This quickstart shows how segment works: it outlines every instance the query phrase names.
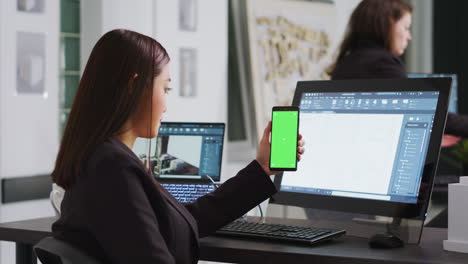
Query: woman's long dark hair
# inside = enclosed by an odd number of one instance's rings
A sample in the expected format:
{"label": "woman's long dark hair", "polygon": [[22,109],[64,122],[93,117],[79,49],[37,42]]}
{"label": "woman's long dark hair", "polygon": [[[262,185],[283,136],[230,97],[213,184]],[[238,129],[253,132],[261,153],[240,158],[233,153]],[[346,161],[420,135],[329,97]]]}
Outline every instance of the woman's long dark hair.
{"label": "woman's long dark hair", "polygon": [[170,60],[168,54],[159,42],[147,36],[129,30],[117,29],[104,34],[98,41],[92,51],[80,82],[64,132],[52,177],[54,182],[67,190],[77,181],[80,174],[80,170],[87,158],[99,144],[107,138],[120,133],[125,123],[136,110],[139,103],[145,98],[151,99],[153,83],[153,79],[160,74],[163,68]]}
{"label": "woman's long dark hair", "polygon": [[388,50],[390,50],[391,38],[392,21],[398,21],[407,12],[412,13],[413,8],[411,4],[404,0],[363,0],[355,9],[352,14],[348,24],[348,28],[338,54],[337,61],[339,61],[349,53],[355,49],[360,39],[369,39],[380,44]]}

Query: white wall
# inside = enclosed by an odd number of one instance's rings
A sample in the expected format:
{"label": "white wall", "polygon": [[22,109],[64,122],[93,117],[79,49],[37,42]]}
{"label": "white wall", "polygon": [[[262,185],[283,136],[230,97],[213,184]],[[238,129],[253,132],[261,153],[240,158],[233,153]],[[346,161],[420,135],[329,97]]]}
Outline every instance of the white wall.
{"label": "white wall", "polygon": [[355,8],[361,1],[362,0],[334,0],[336,11],[337,16],[336,25],[336,33],[339,39],[340,37],[341,39],[341,40],[334,43],[334,47],[338,49],[341,44],[341,41],[345,33],[349,20],[351,14]]}
{"label": "white wall", "polygon": [[[45,10],[41,14],[17,12],[17,0],[1,0],[0,5],[0,136],[0,176],[9,178],[50,173],[53,168],[58,147],[59,119],[59,103],[58,99],[59,73],[59,0],[45,0]],[[45,34],[45,86],[48,96],[18,94],[16,90],[17,82],[17,31]],[[0,221],[5,222],[37,217],[50,216],[54,214],[49,202],[45,199],[32,201],[3,204],[0,205]],[[14,263],[15,257],[14,243],[1,242],[1,264]]]}
{"label": "white wall", "polygon": [[122,28],[133,30],[151,36],[153,29],[153,17],[152,19],[154,0],[140,0],[136,1],[122,0],[81,0],[81,17],[80,21],[81,25],[81,69],[83,70],[89,56],[94,45],[103,34],[113,29]]}
{"label": "white wall", "polygon": [[[154,36],[167,50],[171,57],[171,73],[173,81],[172,86],[174,90],[169,97],[168,110],[165,116],[167,120],[176,121],[188,121],[186,120],[213,122],[227,122],[227,116],[227,18],[227,1],[213,0],[198,0],[198,20],[196,32],[180,31],[178,23],[178,5],[180,1],[156,1],[154,19]],[[198,62],[197,67],[198,75],[197,79],[198,95],[194,98],[184,98],[179,95],[179,48],[195,48],[198,52]]]}
{"label": "white wall", "polygon": [[[44,173],[48,173],[52,170],[58,145],[59,122],[58,81],[59,70],[58,68],[59,56],[59,11],[58,0],[47,1],[45,14],[38,15],[16,12],[16,1],[8,1],[1,1],[1,33],[2,42],[1,56],[2,74],[0,95],[1,105],[0,119],[1,123],[0,139],[2,147],[1,152],[0,175],[15,176],[20,176]],[[47,96],[26,94],[18,94],[16,90],[16,78],[17,72],[16,54],[17,50],[16,35],[18,31],[25,32],[44,33],[46,38],[45,61],[45,85]]]}

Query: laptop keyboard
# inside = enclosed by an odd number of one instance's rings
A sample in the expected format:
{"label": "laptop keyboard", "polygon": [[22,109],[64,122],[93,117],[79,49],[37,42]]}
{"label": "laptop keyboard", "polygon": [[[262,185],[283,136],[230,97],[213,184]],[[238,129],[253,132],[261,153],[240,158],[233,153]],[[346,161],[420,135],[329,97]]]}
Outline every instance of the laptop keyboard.
{"label": "laptop keyboard", "polygon": [[223,227],[216,232],[217,235],[241,237],[256,239],[263,239],[272,241],[297,242],[309,245],[335,238],[344,235],[346,230],[305,227],[287,225],[264,223],[250,222],[243,220],[236,220]]}
{"label": "laptop keyboard", "polygon": [[179,202],[184,204],[193,202],[200,197],[215,190],[213,184],[168,184],[163,183],[162,186],[172,194]]}

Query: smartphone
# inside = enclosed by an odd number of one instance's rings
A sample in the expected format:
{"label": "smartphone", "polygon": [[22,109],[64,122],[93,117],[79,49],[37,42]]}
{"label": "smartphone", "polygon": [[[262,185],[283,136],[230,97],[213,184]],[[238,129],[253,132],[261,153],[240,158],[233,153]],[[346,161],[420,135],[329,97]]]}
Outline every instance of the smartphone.
{"label": "smartphone", "polygon": [[270,145],[271,143],[270,156],[270,169],[278,171],[297,171],[297,149],[299,126],[299,107],[293,106],[275,106],[272,110],[272,117],[271,138]]}

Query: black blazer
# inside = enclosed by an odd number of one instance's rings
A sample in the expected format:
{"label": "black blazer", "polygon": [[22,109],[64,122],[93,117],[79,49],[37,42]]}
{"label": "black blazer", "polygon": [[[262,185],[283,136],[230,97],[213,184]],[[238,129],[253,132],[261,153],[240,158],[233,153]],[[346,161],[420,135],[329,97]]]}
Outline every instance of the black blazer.
{"label": "black blazer", "polygon": [[362,40],[358,42],[357,47],[339,61],[337,63],[331,75],[331,80],[352,79],[371,79],[394,78],[407,78],[407,74],[403,63],[401,59],[385,49],[383,45],[381,45],[374,41],[368,40]]}
{"label": "black blazer", "polygon": [[[331,80],[354,79],[372,79],[395,78],[407,78],[407,73],[401,59],[387,50],[381,45],[374,41],[368,40],[361,40],[353,51],[339,61],[337,63],[331,75]],[[449,113],[447,117],[445,133],[463,137],[468,137],[468,116],[464,115],[460,115],[453,113]]]}
{"label": "black blazer", "polygon": [[61,215],[59,220],[52,225],[53,235],[82,249],[105,263],[137,263],[142,264],[197,263],[199,256],[199,237],[206,236],[231,221],[241,216],[276,192],[274,185],[258,163],[254,161],[232,178],[227,181],[212,193],[199,198],[196,202],[185,207],[179,203],[147,172],[142,163],[128,147],[115,138],[110,138],[98,146],[95,152],[91,155],[83,168],[80,180],[66,193],[61,206]]}

